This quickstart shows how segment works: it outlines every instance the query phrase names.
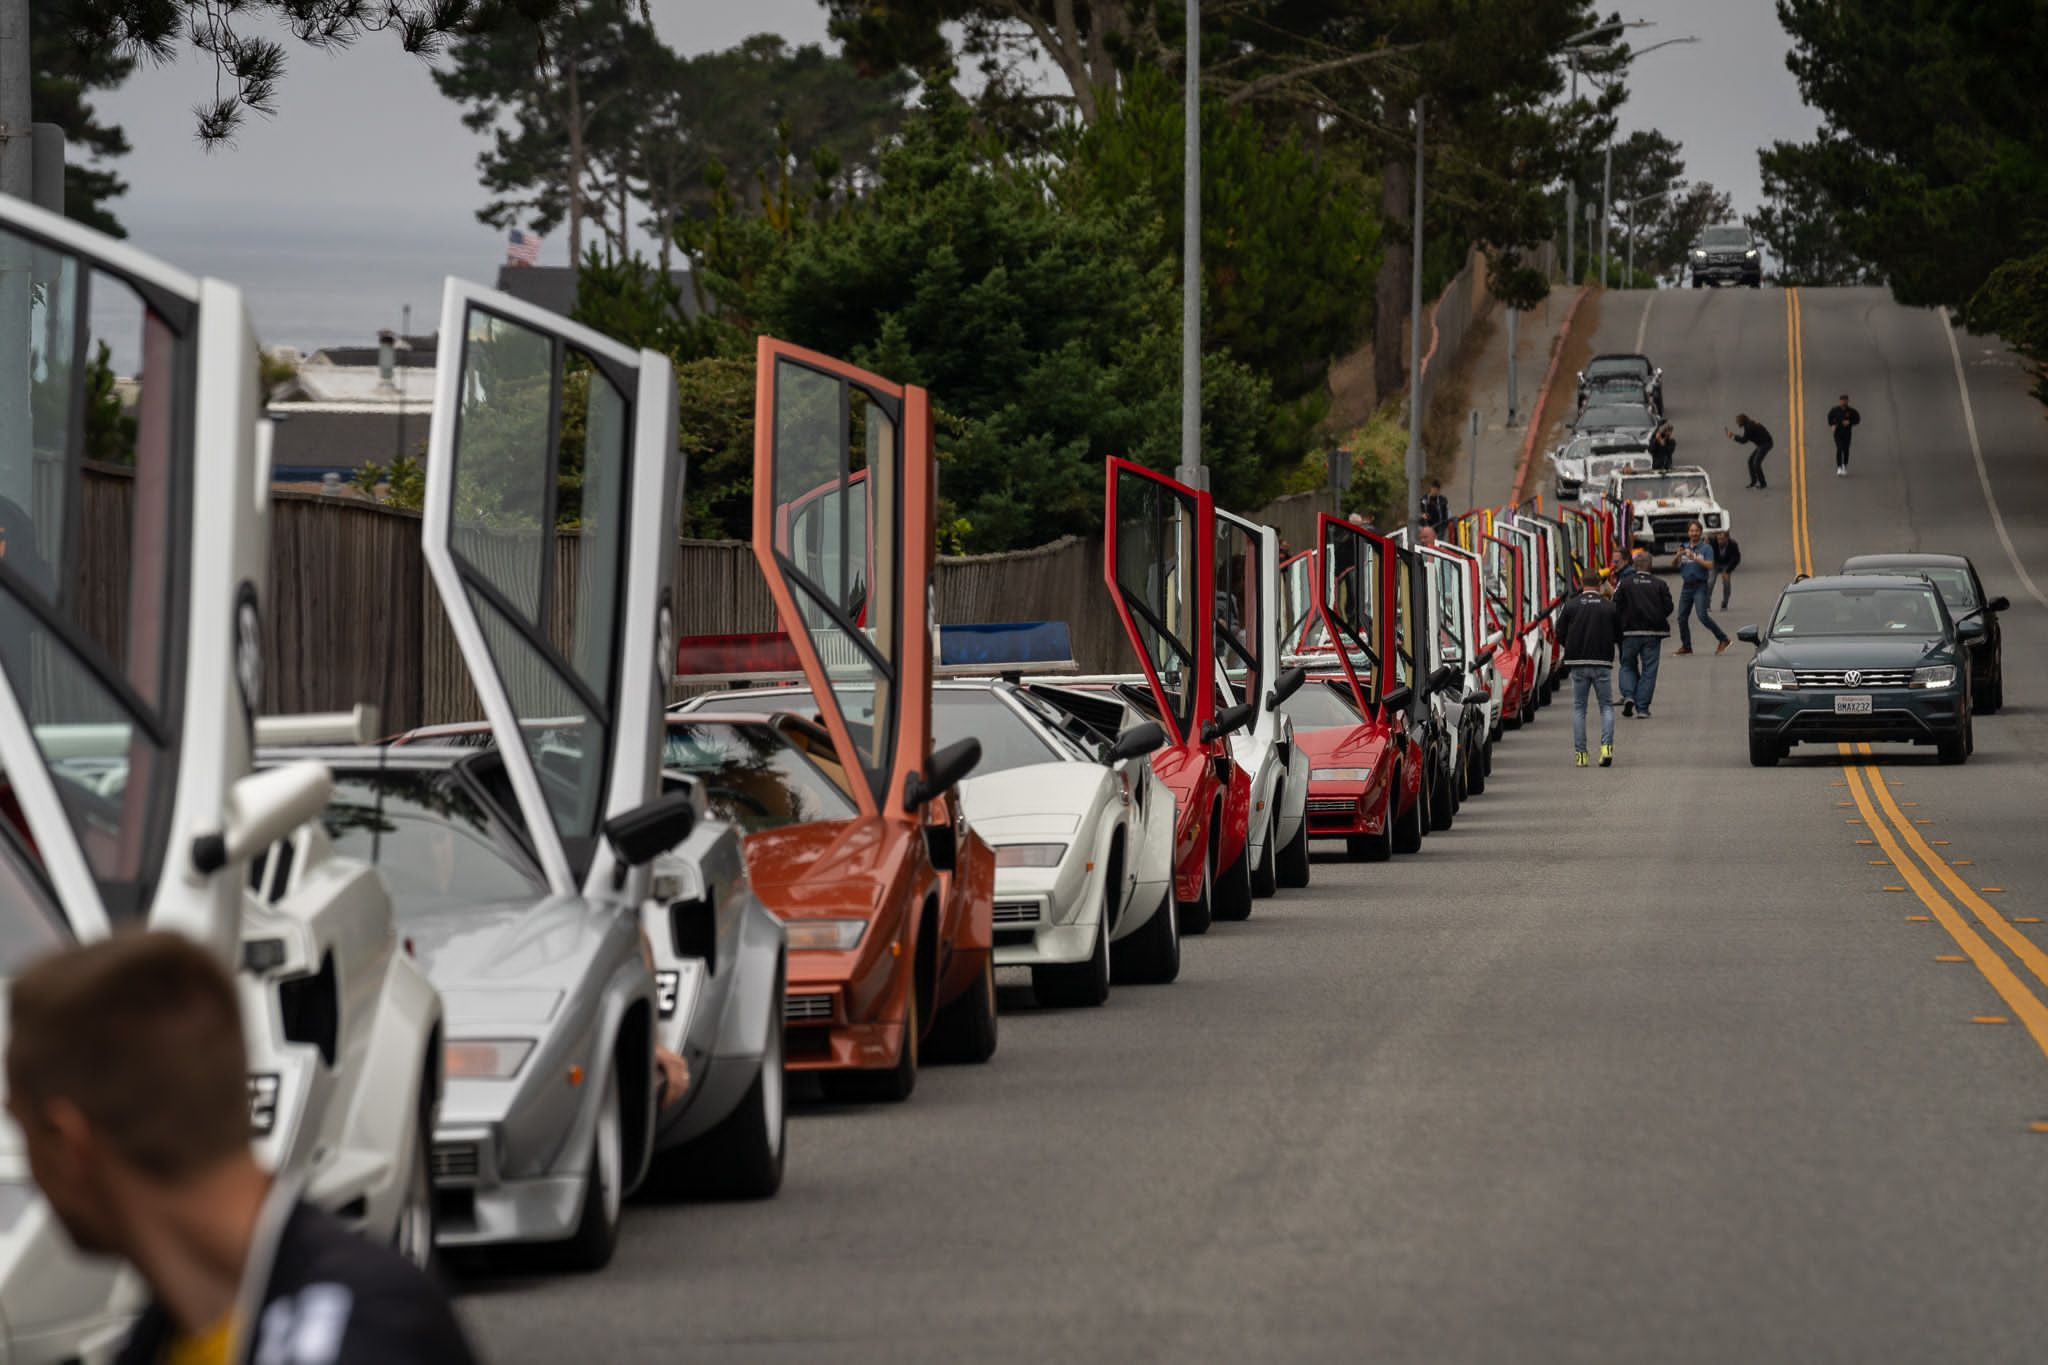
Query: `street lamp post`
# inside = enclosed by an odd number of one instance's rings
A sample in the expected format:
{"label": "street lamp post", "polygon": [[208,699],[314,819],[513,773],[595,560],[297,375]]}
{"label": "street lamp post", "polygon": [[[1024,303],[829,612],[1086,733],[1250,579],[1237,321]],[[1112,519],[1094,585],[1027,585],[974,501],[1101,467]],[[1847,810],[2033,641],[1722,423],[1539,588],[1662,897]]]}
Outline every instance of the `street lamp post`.
{"label": "street lamp post", "polygon": [[1628,200],[1629,216],[1627,239],[1627,262],[1626,271],[1628,282],[1632,287],[1634,278],[1633,263],[1634,248],[1639,227],[1639,210],[1642,205],[1664,199],[1676,192],[1677,186],[1648,195],[1637,196]]}
{"label": "street lamp post", "polygon": [[[1604,289],[1607,282],[1607,226],[1611,213],[1612,134],[1611,129],[1605,151],[1606,168],[1604,173],[1601,212],[1601,229],[1602,251],[1601,282]],[[1668,39],[1645,48],[1627,53],[1621,66],[1625,68],[1641,57],[1659,49],[1673,45],[1696,43],[1700,41],[1695,34],[1682,37]]]}
{"label": "street lamp post", "polygon": [[1405,463],[1407,482],[1407,524],[1410,544],[1419,543],[1419,513],[1423,464],[1419,432],[1424,415],[1420,383],[1421,379],[1422,271],[1424,180],[1424,105],[1419,97],[1415,105],[1415,165],[1413,195],[1413,223],[1411,249],[1411,279],[1410,366],[1408,440]]}
{"label": "street lamp post", "polygon": [[1186,0],[1184,124],[1184,251],[1181,466],[1177,473],[1181,481],[1194,488],[1207,483],[1201,445],[1201,201],[1199,63],[1200,59],[1199,0]]}

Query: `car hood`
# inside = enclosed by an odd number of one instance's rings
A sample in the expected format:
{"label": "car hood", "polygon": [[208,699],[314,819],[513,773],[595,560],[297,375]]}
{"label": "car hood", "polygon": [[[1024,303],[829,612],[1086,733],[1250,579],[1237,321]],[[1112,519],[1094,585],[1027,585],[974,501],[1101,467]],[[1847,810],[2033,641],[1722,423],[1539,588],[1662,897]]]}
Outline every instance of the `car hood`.
{"label": "car hood", "polygon": [[606,937],[607,924],[584,899],[574,896],[552,896],[536,901],[504,902],[409,913],[400,920],[400,931],[437,989],[453,998],[508,989],[554,992],[575,987]]}
{"label": "car hood", "polygon": [[892,876],[894,858],[901,856],[902,841],[889,837],[887,822],[877,817],[860,816],[852,819],[810,822],[755,832],[746,837],[745,848],[749,877],[764,903],[779,916],[838,913],[872,914]]}
{"label": "car hood", "polygon": [[1319,766],[1374,766],[1385,751],[1388,735],[1384,729],[1365,724],[1296,731],[1296,744],[1310,759],[1312,768]]}
{"label": "car hood", "polygon": [[1081,816],[1091,809],[1108,771],[1098,763],[1054,762],[1017,768],[962,780],[958,789],[965,813],[978,832],[991,841],[1050,834],[1071,834]]}
{"label": "car hood", "polygon": [[1757,662],[1774,667],[1834,670],[1854,668],[1908,668],[1931,662],[1952,662],[1953,650],[1942,637],[1909,636],[1844,636],[1793,638],[1774,637],[1757,656]]}

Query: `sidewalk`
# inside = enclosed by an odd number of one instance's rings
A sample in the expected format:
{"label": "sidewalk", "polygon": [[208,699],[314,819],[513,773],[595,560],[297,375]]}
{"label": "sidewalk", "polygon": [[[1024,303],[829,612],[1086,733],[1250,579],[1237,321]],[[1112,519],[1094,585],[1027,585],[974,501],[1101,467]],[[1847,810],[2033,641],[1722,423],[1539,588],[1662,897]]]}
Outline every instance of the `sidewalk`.
{"label": "sidewalk", "polygon": [[[1517,327],[1517,421],[1508,426],[1507,318],[1505,310],[1496,309],[1494,336],[1474,366],[1468,382],[1469,404],[1479,413],[1479,433],[1475,450],[1468,415],[1459,454],[1444,489],[1455,511],[1508,499],[1527,434],[1527,421],[1536,404],[1552,355],[1553,345],[1578,292],[1575,286],[1557,285],[1544,303],[1521,315]],[[1544,487],[1542,459],[1548,450],[1539,443],[1531,468],[1525,495]],[[1542,417],[1546,427],[1554,426],[1559,413],[1547,410]],[[1583,310],[1577,325],[1584,326]]]}

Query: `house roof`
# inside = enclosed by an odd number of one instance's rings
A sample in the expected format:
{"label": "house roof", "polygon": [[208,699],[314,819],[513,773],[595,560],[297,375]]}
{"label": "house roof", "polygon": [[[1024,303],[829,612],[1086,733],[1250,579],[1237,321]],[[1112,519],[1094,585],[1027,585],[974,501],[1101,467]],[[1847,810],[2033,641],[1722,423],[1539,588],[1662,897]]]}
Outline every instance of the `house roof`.
{"label": "house roof", "polygon": [[397,453],[423,460],[431,416],[428,404],[408,409],[401,415],[396,409],[312,403],[291,403],[271,406],[266,414],[274,421],[272,455],[274,478],[312,478],[331,470],[347,476],[368,463],[389,464]]}

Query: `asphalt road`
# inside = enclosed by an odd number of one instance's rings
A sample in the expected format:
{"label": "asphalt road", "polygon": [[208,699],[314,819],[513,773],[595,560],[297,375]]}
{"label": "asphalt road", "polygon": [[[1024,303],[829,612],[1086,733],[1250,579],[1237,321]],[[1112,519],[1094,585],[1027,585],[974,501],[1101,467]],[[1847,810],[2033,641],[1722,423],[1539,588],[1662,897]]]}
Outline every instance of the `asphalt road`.
{"label": "asphalt road", "polygon": [[[2048,928],[2021,922],[2043,912],[2048,611],[2023,585],[1990,524],[1942,322],[1870,290],[1800,291],[1806,401],[1791,420],[1786,295],[1746,291],[1609,295],[1595,349],[1646,349],[1662,364],[1682,460],[1707,463],[1745,551],[1726,630],[1760,619],[1793,569],[1793,428],[1810,442],[1806,531],[1821,569],[1858,550],[1961,549],[2007,595],[2008,710],[1980,721],[1970,765],[1937,769],[1929,752],[1880,748],[1871,777],[1808,750],[1770,772],[1748,768],[1742,730],[1745,646],[1665,661],[1655,721],[1621,721],[1615,770],[1571,767],[1568,698],[1502,746],[1491,788],[1417,855],[1377,867],[1321,859],[1312,885],[1190,944],[1178,984],[1121,991],[1099,1012],[1040,1012],[1008,992],[1000,1053],[988,1067],[933,1070],[899,1109],[804,1108],[793,1121],[788,1184],[772,1204],[634,1206],[613,1268],[594,1278],[509,1277],[465,1285],[463,1313],[494,1359],[1632,1361],[2029,1360],[2047,1356],[2048,1066]],[[1987,473],[2022,565],[2048,584],[2048,482],[2042,415],[2018,367],[1967,336],[1959,339]],[[1777,433],[1768,493],[1743,489],[1743,453],[1720,434],[1742,408]],[[1851,479],[1837,480],[1822,414],[1845,387],[1863,414]]]}

